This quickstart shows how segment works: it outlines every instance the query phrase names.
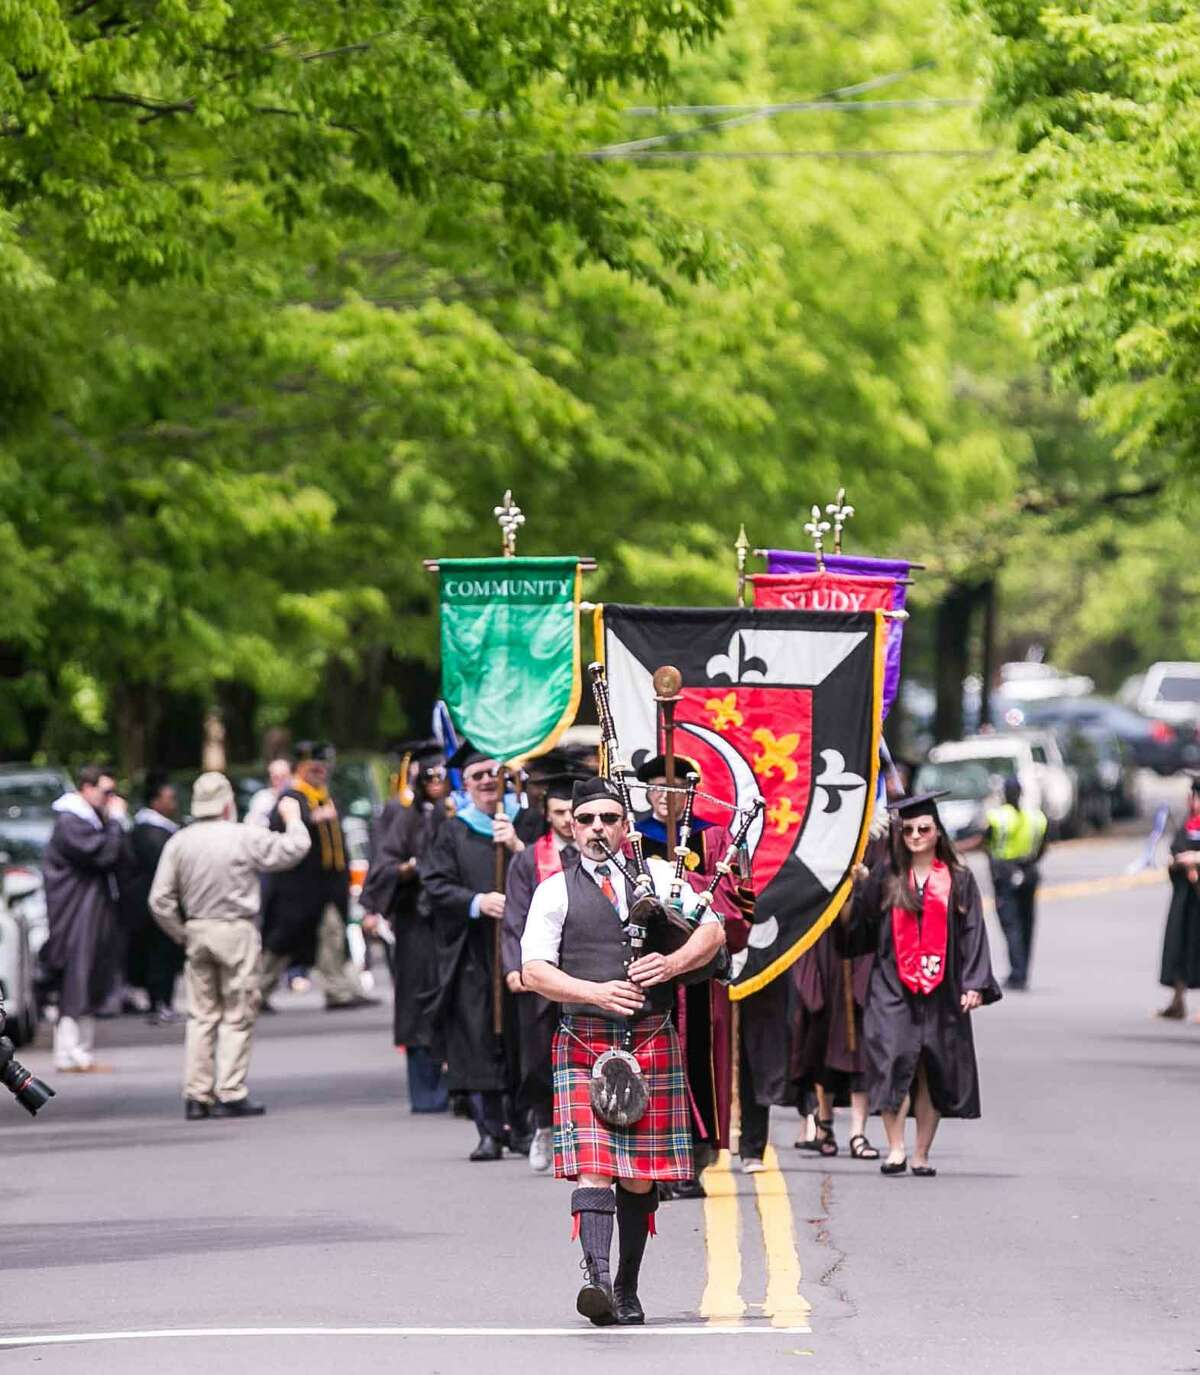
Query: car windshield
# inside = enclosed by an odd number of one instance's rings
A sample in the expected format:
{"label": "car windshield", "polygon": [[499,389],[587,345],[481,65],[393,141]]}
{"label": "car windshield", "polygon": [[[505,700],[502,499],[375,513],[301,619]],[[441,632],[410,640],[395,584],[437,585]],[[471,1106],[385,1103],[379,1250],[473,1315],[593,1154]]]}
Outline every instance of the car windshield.
{"label": "car windshield", "polygon": [[1200,704],[1200,676],[1164,676],[1158,688],[1157,699],[1164,702]]}
{"label": "car windshield", "polygon": [[990,773],[1004,772],[1004,768],[993,768],[994,764],[1008,765],[1007,771],[1011,772],[1011,761],[985,761],[971,760],[924,764],[918,771],[913,784],[914,793],[945,791],[955,800],[983,801],[992,791]]}
{"label": "car windshield", "polygon": [[46,844],[49,838],[49,831],[43,839],[27,836],[15,836],[0,831],[0,851],[8,856],[8,862],[15,865],[24,864],[40,865]]}
{"label": "car windshield", "polygon": [[65,792],[64,781],[56,775],[14,775],[0,778],[0,816],[43,816],[51,814],[51,804]]}

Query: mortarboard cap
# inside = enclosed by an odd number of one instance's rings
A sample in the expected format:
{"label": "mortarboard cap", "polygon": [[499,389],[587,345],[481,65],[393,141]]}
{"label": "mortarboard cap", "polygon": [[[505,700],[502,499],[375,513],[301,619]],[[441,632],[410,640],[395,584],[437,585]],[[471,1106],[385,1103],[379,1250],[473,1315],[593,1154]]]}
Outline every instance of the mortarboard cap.
{"label": "mortarboard cap", "polygon": [[950,795],[946,790],[918,794],[893,801],[888,804],[890,810],[895,813],[903,820],[928,815],[939,819],[936,805],[937,801]]}
{"label": "mortarboard cap", "polygon": [[463,770],[480,761],[488,761],[497,762],[493,756],[478,749],[468,741],[464,740],[450,758],[446,761],[448,766],[454,769]]}
{"label": "mortarboard cap", "polygon": [[591,775],[578,771],[566,771],[558,773],[540,776],[536,781],[539,786],[544,787],[544,797],[562,800],[573,801],[575,785],[588,781]]}
{"label": "mortarboard cap", "polygon": [[297,744],[296,749],[297,762],[316,762],[332,765],[336,758],[336,751],[332,743],[321,741],[302,741]]}
{"label": "mortarboard cap", "polygon": [[[665,778],[667,771],[667,762],[665,754],[659,754],[644,762],[636,771],[636,777],[640,782],[649,783],[656,779]],[[699,776],[701,771],[698,764],[684,755],[675,754],[675,772],[676,780],[681,783],[685,780],[688,773],[693,772]]]}

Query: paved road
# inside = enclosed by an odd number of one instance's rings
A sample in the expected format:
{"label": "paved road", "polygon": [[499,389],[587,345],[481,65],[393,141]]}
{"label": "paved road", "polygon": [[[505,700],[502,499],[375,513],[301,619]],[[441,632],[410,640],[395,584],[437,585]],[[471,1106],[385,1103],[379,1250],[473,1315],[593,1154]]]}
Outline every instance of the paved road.
{"label": "paved road", "polygon": [[[1195,1258],[1195,1141],[1200,1133],[1200,1027],[1151,1019],[1166,885],[1116,879],[1140,848],[1135,838],[1063,845],[1051,856],[1032,989],[978,1015],[985,1118],[945,1125],[937,1147],[938,1180],[890,1179],[844,1156],[822,1163],[792,1150],[795,1119],[779,1111],[773,1132],[780,1171],[753,1179],[718,1169],[708,1202],[664,1206],[644,1288],[654,1326],[631,1334],[581,1329],[574,1316],[575,1249],[568,1240],[567,1186],[533,1176],[522,1160],[470,1166],[467,1123],[409,1116],[382,1011],[329,1015],[302,997],[261,1027],[253,1082],[272,1110],[262,1121],[185,1124],[176,1095],[181,1036],[128,1021],[101,1029],[112,1076],[56,1081],[61,1094],[36,1122],[0,1101],[0,1271],[4,1271],[0,1339],[32,1341],[0,1352],[2,1372],[207,1372],[218,1362],[269,1372],[516,1371],[568,1360],[584,1371],[610,1370],[614,1352],[721,1373],[735,1368],[842,1372],[1171,1372],[1200,1370],[1200,1283]],[[38,1337],[173,1331],[172,1336],[44,1345]],[[292,1335],[213,1335],[215,1329],[321,1329]],[[412,1327],[456,1329],[448,1335],[404,1334]],[[45,1050],[24,1057],[49,1075]]]}

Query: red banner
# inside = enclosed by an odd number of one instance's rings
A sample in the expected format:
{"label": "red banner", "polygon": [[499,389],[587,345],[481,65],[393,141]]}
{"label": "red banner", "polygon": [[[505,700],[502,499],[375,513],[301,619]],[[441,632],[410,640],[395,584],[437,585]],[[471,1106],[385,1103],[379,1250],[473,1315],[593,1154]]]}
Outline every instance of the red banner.
{"label": "red banner", "polygon": [[893,609],[895,582],[887,578],[845,575],[827,572],[776,574],[753,574],[750,580],[754,589],[754,603],[757,608],[801,610],[831,612],[854,612]]}

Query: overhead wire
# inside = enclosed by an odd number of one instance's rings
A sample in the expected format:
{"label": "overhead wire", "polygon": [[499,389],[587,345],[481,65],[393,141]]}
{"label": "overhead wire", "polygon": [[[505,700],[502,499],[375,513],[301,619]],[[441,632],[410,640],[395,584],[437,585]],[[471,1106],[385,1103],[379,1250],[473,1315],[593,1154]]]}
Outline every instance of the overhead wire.
{"label": "overhead wire", "polygon": [[[602,160],[656,147],[695,135],[741,127],[785,111],[798,102],[775,102],[752,108],[748,112],[728,118],[644,138],[607,145],[582,152],[580,156],[593,160]],[[932,69],[935,65],[931,60],[902,71],[889,73],[854,84],[819,93],[813,97],[812,101],[833,101],[896,84],[922,71]]]}

